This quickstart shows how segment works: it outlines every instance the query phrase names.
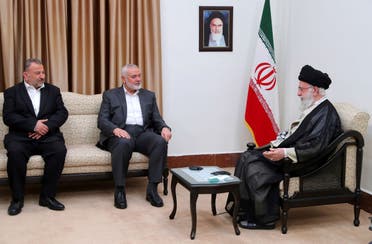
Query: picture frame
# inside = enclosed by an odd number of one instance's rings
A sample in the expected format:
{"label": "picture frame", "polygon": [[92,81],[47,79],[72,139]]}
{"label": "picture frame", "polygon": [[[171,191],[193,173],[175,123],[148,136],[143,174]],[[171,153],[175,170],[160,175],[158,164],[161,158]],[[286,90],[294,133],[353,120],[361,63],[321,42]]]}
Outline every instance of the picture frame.
{"label": "picture frame", "polygon": [[199,6],[199,52],[210,51],[233,51],[233,6]]}

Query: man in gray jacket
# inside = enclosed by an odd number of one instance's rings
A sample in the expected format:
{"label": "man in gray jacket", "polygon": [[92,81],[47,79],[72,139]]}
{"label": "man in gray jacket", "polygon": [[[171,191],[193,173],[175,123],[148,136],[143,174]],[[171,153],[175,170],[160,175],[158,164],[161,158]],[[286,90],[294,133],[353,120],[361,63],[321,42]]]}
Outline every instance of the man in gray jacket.
{"label": "man in gray jacket", "polygon": [[111,157],[112,169],[115,186],[114,204],[117,208],[122,209],[126,208],[127,204],[125,192],[125,179],[128,169],[129,161],[134,150],[149,156],[149,168],[148,183],[146,195],[146,199],[155,207],[163,207],[163,202],[157,191],[157,184],[161,182],[163,169],[166,167],[167,151],[167,145],[172,136],[170,128],[164,121],[161,116],[156,102],[156,98],[154,93],[148,90],[141,88],[141,71],[135,64],[127,64],[122,69],[121,75],[123,86],[109,90],[103,93],[103,99],[98,117],[98,127],[101,131],[99,145],[111,152]]}

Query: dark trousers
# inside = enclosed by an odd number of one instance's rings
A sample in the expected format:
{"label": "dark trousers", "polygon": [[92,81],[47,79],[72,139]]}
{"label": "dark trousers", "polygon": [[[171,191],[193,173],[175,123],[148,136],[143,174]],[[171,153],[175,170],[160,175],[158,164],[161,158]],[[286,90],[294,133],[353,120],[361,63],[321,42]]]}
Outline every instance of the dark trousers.
{"label": "dark trousers", "polygon": [[7,164],[7,170],[10,188],[11,188],[13,201],[23,201],[24,197],[24,188],[28,163],[29,159],[32,155],[41,155],[45,163],[44,168],[44,173],[42,179],[42,187],[40,195],[43,197],[55,197],[57,189],[57,184],[63,169],[67,150],[63,140],[48,142],[39,141],[35,140],[31,141],[17,141],[14,140],[6,142],[6,146],[8,159]]}
{"label": "dark trousers", "polygon": [[[256,222],[262,224],[270,223],[279,219],[280,213],[280,206],[279,183],[283,178],[282,167],[281,163],[270,161],[263,156],[261,151],[252,150],[248,150],[243,153],[237,163],[234,175],[241,179],[240,188],[240,205],[239,214],[250,221]],[[234,198],[229,194],[225,208],[231,215],[234,204]]]}
{"label": "dark trousers", "polygon": [[144,131],[141,126],[126,126],[125,130],[131,135],[131,139],[120,138],[113,136],[106,141],[107,148],[111,153],[112,172],[116,188],[117,187],[125,186],[125,180],[127,173],[130,159],[134,151],[139,152],[149,157],[149,173],[148,178],[150,183],[159,183],[162,179],[162,172],[166,166],[167,154],[167,143],[160,135],[150,131]]}

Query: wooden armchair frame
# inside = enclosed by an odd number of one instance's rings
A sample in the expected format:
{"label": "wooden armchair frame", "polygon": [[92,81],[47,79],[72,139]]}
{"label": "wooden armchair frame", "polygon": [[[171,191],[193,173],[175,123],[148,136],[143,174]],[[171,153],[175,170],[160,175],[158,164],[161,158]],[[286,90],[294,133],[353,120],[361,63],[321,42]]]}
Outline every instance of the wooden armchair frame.
{"label": "wooden armchair frame", "polygon": [[[281,198],[281,207],[282,211],[281,216],[282,225],[281,230],[283,234],[287,234],[287,229],[288,212],[290,208],[313,206],[342,203],[350,203],[354,205],[354,225],[359,227],[360,201],[360,197],[361,193],[360,188],[361,173],[363,156],[364,139],[361,133],[355,130],[349,130],[339,135],[317,158],[298,164],[293,162],[288,158],[282,159],[284,176],[283,183],[283,194]],[[345,184],[345,179],[347,162],[347,149],[352,146],[356,147],[355,174],[355,189],[349,189]],[[332,172],[339,175],[339,180],[337,184],[332,184],[328,188],[326,184],[322,185],[321,189],[309,189],[311,184],[307,181],[328,173],[334,171],[335,165],[339,172]],[[290,182],[292,177],[299,177],[299,185],[298,190],[294,191],[293,195],[289,195]],[[248,150],[267,150],[269,146],[265,146],[256,148],[254,143],[247,143]]]}
{"label": "wooden armchair frame", "polygon": [[[354,225],[359,227],[360,201],[360,194],[361,196],[360,186],[364,140],[362,134],[355,130],[350,130],[343,133],[339,136],[328,146],[326,150],[315,159],[308,162],[303,162],[300,164],[305,164],[310,167],[305,173],[299,174],[297,169],[297,165],[292,163],[290,159],[285,159],[283,168],[284,174],[282,204],[282,225],[281,230],[283,234],[287,233],[287,226],[288,212],[290,208],[342,203],[350,203],[354,205]],[[348,148],[353,146],[356,147],[355,174],[355,189],[349,189],[345,184],[345,177],[347,158]],[[311,179],[324,175],[325,175],[336,168],[338,169],[339,179],[338,183],[329,186],[329,188],[322,186],[321,189],[310,189]],[[291,196],[289,196],[289,188],[291,177],[299,177],[299,189]],[[324,182],[328,182],[327,178]]]}

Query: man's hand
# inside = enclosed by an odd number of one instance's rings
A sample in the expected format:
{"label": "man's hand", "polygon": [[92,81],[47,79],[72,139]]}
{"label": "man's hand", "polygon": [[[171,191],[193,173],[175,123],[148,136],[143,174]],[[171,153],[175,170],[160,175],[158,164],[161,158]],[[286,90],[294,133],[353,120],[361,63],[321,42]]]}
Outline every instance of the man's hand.
{"label": "man's hand", "polygon": [[263,156],[268,159],[272,161],[278,161],[284,158],[285,157],[285,153],[284,148],[270,148],[270,150],[268,151],[263,152]]}
{"label": "man's hand", "polygon": [[36,132],[29,132],[28,135],[28,137],[36,140],[40,139],[42,136],[42,135]]}
{"label": "man's hand", "polygon": [[161,131],[161,135],[165,140],[166,141],[168,142],[171,138],[172,136],[172,134],[169,128],[165,127],[163,127]]}
{"label": "man's hand", "polygon": [[48,133],[49,129],[47,125],[43,123],[49,120],[47,119],[41,119],[43,120],[38,120],[34,129],[34,132],[41,135],[42,136]]}
{"label": "man's hand", "polygon": [[124,138],[129,139],[131,138],[129,133],[126,131],[120,128],[116,128],[113,130],[113,134],[118,137],[120,138]]}

